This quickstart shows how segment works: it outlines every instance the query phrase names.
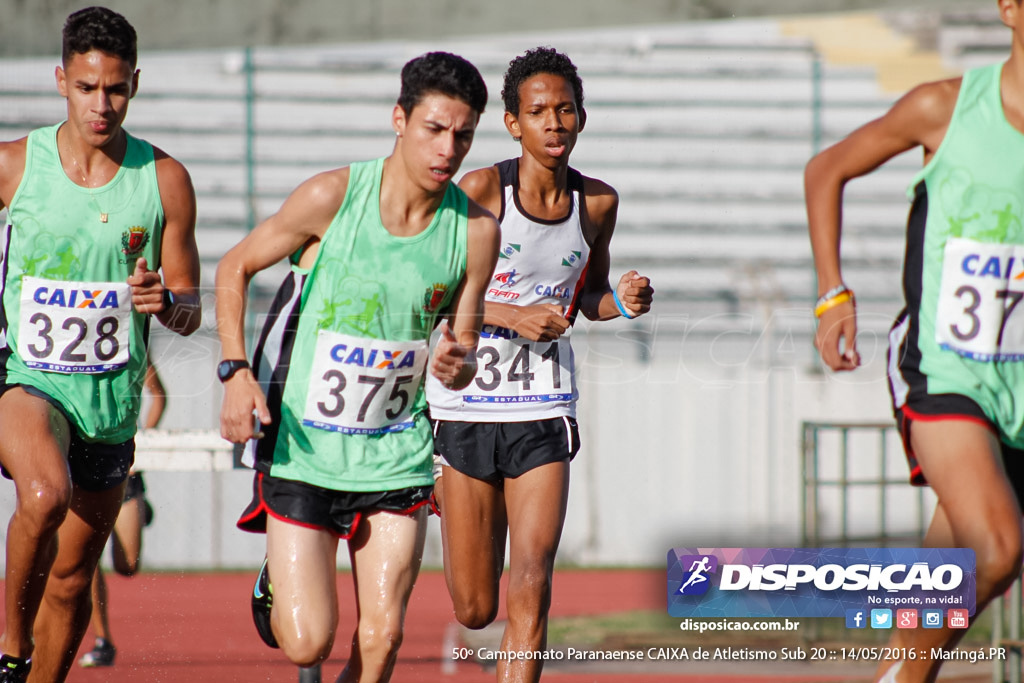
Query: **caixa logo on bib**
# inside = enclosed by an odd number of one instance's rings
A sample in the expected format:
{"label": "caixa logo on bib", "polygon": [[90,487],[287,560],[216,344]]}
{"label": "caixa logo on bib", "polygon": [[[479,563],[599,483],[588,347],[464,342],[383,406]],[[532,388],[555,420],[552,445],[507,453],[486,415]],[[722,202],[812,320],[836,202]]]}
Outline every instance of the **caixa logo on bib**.
{"label": "caixa logo on bib", "polygon": [[667,593],[669,615],[681,617],[842,617],[848,608],[960,608],[975,612],[975,555],[969,549],[862,548],[677,548],[668,552]]}

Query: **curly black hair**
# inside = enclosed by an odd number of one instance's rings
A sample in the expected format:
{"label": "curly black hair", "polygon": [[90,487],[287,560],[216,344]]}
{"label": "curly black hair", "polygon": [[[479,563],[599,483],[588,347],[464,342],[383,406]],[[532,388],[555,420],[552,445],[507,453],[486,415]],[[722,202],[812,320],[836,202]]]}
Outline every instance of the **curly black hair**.
{"label": "curly black hair", "polygon": [[95,6],[82,9],[70,14],[66,20],[63,31],[62,59],[65,67],[74,54],[83,54],[96,50],[118,57],[128,62],[134,71],[137,61],[137,35],[133,26],[120,14],[104,7]]}
{"label": "curly black hair", "polygon": [[429,52],[406,63],[401,72],[401,89],[398,102],[407,116],[427,93],[436,92],[463,101],[479,114],[483,113],[488,96],[485,82],[476,67],[460,56],[445,52]]}
{"label": "curly black hair", "polygon": [[526,53],[511,60],[504,77],[502,96],[506,112],[518,116],[520,105],[520,89],[524,82],[533,76],[540,73],[552,74],[563,78],[573,86],[577,110],[582,114],[584,97],[582,81],[575,66],[568,56],[549,47],[539,47],[527,51]]}

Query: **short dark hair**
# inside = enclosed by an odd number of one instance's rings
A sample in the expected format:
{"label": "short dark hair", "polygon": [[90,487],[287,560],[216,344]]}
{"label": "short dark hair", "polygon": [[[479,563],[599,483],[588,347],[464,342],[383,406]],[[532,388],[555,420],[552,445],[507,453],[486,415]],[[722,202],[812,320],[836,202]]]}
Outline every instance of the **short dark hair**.
{"label": "short dark hair", "polygon": [[137,63],[137,35],[135,29],[122,15],[107,8],[95,6],[79,10],[69,15],[64,25],[63,32],[62,61],[66,65],[75,54],[84,54],[92,50],[98,50],[120,58],[128,62],[134,71]]}
{"label": "short dark hair", "polygon": [[535,75],[543,73],[563,77],[573,88],[577,110],[582,114],[584,97],[582,81],[575,66],[568,56],[549,47],[539,47],[527,51],[526,53],[511,60],[504,77],[502,96],[506,112],[518,116],[520,105],[520,89],[524,82]]}
{"label": "short dark hair", "polygon": [[398,103],[406,114],[410,114],[415,106],[428,94],[434,92],[461,100],[479,114],[483,113],[488,97],[486,85],[477,68],[464,58],[447,52],[430,52],[413,59],[404,65],[401,74],[401,90]]}

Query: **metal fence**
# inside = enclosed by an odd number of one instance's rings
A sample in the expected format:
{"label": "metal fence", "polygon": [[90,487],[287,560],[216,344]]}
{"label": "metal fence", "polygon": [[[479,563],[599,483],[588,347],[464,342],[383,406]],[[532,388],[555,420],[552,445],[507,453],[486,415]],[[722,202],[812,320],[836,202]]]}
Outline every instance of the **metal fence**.
{"label": "metal fence", "polygon": [[[925,488],[911,489],[907,483],[905,459],[898,433],[892,423],[840,423],[804,422],[802,428],[802,537],[805,547],[844,546],[918,546],[924,537],[935,502],[935,495]],[[1007,660],[993,660],[992,683],[1021,683],[1023,642],[1022,638],[1021,583],[1018,579],[1006,595],[995,599],[990,606],[993,646],[1007,648]],[[911,507],[913,514],[894,523],[891,516],[894,495],[900,497],[901,508]]]}

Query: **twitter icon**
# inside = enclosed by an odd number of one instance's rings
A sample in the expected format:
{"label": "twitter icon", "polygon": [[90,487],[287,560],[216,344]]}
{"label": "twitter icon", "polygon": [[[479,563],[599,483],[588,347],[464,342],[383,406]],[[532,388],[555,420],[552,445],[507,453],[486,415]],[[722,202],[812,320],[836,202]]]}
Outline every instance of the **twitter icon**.
{"label": "twitter icon", "polygon": [[877,629],[888,629],[892,628],[892,611],[889,609],[871,609],[871,627]]}

